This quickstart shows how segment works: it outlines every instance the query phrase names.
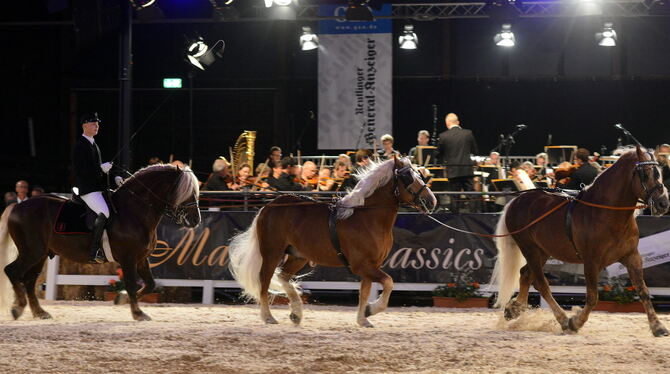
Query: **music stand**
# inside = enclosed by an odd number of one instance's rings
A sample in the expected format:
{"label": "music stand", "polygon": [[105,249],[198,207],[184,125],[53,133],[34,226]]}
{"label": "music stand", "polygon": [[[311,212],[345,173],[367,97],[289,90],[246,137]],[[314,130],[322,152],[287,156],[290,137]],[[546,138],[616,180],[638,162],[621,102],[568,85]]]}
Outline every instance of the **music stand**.
{"label": "music stand", "polygon": [[424,158],[424,153],[427,153],[431,155],[431,159],[430,160],[431,164],[435,164],[436,162],[434,154],[437,147],[433,146],[417,146],[416,148],[416,152],[417,164],[423,166],[425,157]]}
{"label": "music stand", "polygon": [[430,189],[433,191],[448,191],[449,187],[448,178],[432,178],[431,181],[431,185]]}
{"label": "music stand", "polygon": [[501,192],[518,191],[517,185],[515,184],[514,180],[510,179],[492,179],[491,183],[497,191]]}
{"label": "music stand", "polygon": [[547,156],[547,164],[557,165],[563,162],[572,162],[572,158],[578,147],[575,145],[561,145],[559,146],[545,146],[544,149]]}

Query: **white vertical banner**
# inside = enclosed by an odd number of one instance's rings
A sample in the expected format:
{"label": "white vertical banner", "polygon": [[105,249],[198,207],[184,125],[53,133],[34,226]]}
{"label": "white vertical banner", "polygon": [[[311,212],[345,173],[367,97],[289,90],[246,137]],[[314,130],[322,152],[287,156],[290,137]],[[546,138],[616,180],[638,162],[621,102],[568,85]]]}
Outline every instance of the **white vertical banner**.
{"label": "white vertical banner", "polygon": [[[392,32],[390,19],[377,19],[373,21],[349,21],[323,20],[319,24],[318,81],[318,149],[345,149],[372,148],[374,139],[392,131]],[[322,5],[319,10],[319,15],[344,17],[346,6]],[[386,3],[380,11],[373,11],[374,16],[391,15],[391,5]]]}

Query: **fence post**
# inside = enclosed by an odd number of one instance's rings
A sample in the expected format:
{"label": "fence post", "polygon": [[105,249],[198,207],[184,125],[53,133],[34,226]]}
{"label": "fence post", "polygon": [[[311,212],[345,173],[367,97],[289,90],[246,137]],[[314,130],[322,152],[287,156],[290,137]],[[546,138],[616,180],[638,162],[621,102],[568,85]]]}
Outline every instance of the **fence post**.
{"label": "fence post", "polygon": [[48,260],[46,280],[45,300],[56,300],[58,287],[57,281],[59,270],[59,256],[55,256]]}
{"label": "fence post", "polygon": [[374,281],[371,286],[370,294],[368,298],[368,302],[372,303],[372,302],[376,301],[379,296],[379,293],[381,289],[381,287],[378,283],[374,283]]}
{"label": "fence post", "polygon": [[204,279],[203,284],[202,304],[213,304],[214,302],[214,281],[212,280],[205,280]]}

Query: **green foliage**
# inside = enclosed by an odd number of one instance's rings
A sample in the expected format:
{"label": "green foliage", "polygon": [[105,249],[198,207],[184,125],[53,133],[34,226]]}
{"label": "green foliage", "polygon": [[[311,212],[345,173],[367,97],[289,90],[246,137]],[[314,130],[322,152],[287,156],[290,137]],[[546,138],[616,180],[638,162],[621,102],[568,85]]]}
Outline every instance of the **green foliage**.
{"label": "green foliage", "polygon": [[622,304],[632,303],[640,299],[639,298],[634,286],[628,285],[620,278],[613,278],[607,283],[599,287],[599,300],[608,301],[613,301]]}
{"label": "green foliage", "polygon": [[468,298],[475,297],[483,297],[479,292],[480,284],[473,281],[470,275],[465,273],[459,273],[452,276],[452,281],[437,287],[433,291],[433,296],[454,297],[458,301],[463,301]]}

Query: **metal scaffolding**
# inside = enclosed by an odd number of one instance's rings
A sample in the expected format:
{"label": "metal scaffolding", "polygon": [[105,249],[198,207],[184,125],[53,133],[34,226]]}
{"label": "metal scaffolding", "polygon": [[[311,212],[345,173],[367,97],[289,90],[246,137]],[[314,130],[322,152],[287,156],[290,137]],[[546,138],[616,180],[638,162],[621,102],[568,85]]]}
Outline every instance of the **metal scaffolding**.
{"label": "metal scaffolding", "polygon": [[[452,3],[392,4],[392,15],[378,18],[425,20],[471,18],[489,18],[500,12],[502,7],[493,7],[490,2],[456,2]],[[534,1],[520,2],[514,5],[505,5],[504,13],[508,16],[525,18],[548,17],[572,17],[579,16],[579,4],[577,0],[549,0],[547,1]],[[601,15],[607,17],[636,17],[655,16],[649,12],[652,1],[636,0],[603,0],[592,4],[591,15]],[[292,7],[295,11],[295,19],[302,21],[316,21],[326,19],[343,19],[343,11],[341,16],[318,16],[318,5],[298,5]],[[265,19],[269,20],[267,8],[257,7],[255,16],[251,19],[258,21]],[[246,20],[241,18],[236,21]]]}

